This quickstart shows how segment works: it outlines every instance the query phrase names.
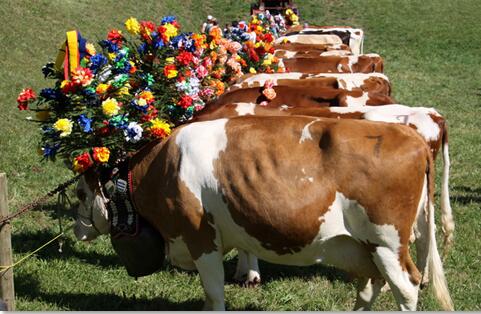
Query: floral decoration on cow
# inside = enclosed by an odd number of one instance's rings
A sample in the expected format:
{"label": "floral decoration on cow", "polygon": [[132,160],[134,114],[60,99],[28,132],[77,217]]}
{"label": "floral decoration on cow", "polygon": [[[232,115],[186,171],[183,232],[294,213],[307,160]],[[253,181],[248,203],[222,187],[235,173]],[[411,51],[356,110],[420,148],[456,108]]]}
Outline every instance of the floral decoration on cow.
{"label": "floral decoration on cow", "polygon": [[203,109],[206,103],[221,95],[227,85],[246,73],[283,71],[277,65],[278,60],[272,56],[274,35],[254,16],[248,28],[256,34],[255,41],[245,37],[239,41],[224,37],[220,29],[213,29],[207,34],[181,32],[180,24],[174,16],[165,16],[158,25],[151,21],[139,21],[132,17],[125,21],[125,31],[114,29],[107,34],[107,38],[99,42],[100,52],[77,33],[68,35],[65,49],[72,51],[73,45],[78,51],[77,60],[67,53],[65,59],[45,65],[42,70],[45,77],[55,81],[54,86],[45,88],[37,94],[30,88],[24,89],[17,98],[18,109],[36,111],[36,119],[31,120],[39,123],[42,137],[40,152],[44,159],[54,160],[59,157],[66,160],[72,170],[81,173],[93,166],[113,166],[130,152],[137,150],[147,142],[169,136],[172,128],[189,120],[197,112]]}

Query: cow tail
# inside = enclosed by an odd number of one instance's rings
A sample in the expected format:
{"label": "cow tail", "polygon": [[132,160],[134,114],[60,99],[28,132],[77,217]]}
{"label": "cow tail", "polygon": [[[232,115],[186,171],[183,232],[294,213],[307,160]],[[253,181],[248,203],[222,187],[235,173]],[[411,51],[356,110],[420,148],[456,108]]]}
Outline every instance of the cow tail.
{"label": "cow tail", "polygon": [[444,258],[452,245],[453,241],[453,235],[455,227],[450,201],[449,192],[449,180],[450,164],[448,142],[448,134],[447,125],[448,124],[444,123],[442,138],[443,171],[442,177],[441,196],[442,228],[444,235],[444,241],[443,256]]}
{"label": "cow tail", "polygon": [[438,251],[435,234],[434,205],[433,206],[434,188],[434,168],[432,156],[429,152],[428,157],[428,166],[426,171],[427,181],[427,191],[428,217],[429,239],[429,249],[428,260],[430,272],[429,272],[435,296],[441,306],[445,310],[454,310],[453,304],[448,289],[447,282],[445,277],[441,258]]}

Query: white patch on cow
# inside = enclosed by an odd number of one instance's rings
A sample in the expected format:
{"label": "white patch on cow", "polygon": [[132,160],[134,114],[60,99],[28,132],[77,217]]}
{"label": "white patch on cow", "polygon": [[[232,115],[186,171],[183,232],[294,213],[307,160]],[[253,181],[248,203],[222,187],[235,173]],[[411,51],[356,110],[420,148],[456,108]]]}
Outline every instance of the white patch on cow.
{"label": "white patch on cow", "polygon": [[439,115],[433,108],[415,107],[409,107],[397,104],[381,106],[376,106],[374,110],[369,111],[364,114],[364,119],[372,121],[379,121],[402,124],[407,124],[415,126],[418,133],[427,141],[437,141],[440,135],[440,129],[437,123],[431,118],[429,114]]}
{"label": "white patch on cow", "polygon": [[331,50],[320,53],[320,56],[348,56],[353,55],[351,51],[347,50]]}
{"label": "white patch on cow", "polygon": [[256,104],[254,103],[236,103],[236,109],[235,109],[239,116],[250,115],[255,115],[255,110]]}
{"label": "white patch on cow", "polygon": [[348,67],[350,71],[350,72],[354,72],[352,66],[357,63],[358,63],[359,59],[358,55],[354,55],[352,56],[348,56]]}
{"label": "white patch on cow", "polygon": [[329,109],[331,112],[343,114],[356,112],[360,112],[364,113],[363,118],[370,121],[376,121],[400,124],[405,124],[406,118],[408,123],[415,126],[418,133],[427,141],[435,141],[439,139],[440,131],[438,124],[430,117],[430,114],[440,116],[438,112],[433,108],[419,107],[409,107],[404,105],[396,104],[377,106],[368,106],[360,107],[354,105],[356,98],[352,98],[347,102],[354,101],[353,106],[345,107],[330,107]]}
{"label": "white patch on cow", "polygon": [[291,107],[285,104],[284,104],[280,106],[279,109],[281,111],[285,111],[291,108],[294,108],[292,107]]}
{"label": "white patch on cow", "polygon": [[180,236],[179,237],[172,239],[167,243],[166,250],[166,255],[170,263],[175,266],[187,270],[195,270],[196,268],[194,262],[185,242],[183,240]]}
{"label": "white patch on cow", "polygon": [[301,35],[282,36],[275,40],[275,44],[281,44],[285,41],[283,40],[287,40],[291,43],[307,44],[332,45],[341,45],[342,41],[339,36],[330,34],[322,35],[300,34]]}
{"label": "white patch on cow", "polygon": [[214,175],[214,169],[213,162],[217,159],[219,155],[227,146],[227,137],[225,127],[228,119],[220,119],[211,121],[193,123],[182,128],[176,136],[175,141],[180,150],[182,158],[179,174],[181,179],[198,200],[202,201],[201,192],[203,188],[208,188],[217,191],[218,187],[218,182]]}
{"label": "white patch on cow", "polygon": [[363,92],[363,96],[359,97],[346,96],[346,101],[347,107],[352,107],[356,108],[366,106],[367,102],[369,99],[369,93],[367,92]]}
{"label": "white patch on cow", "polygon": [[301,136],[299,142],[299,144],[301,144],[305,141],[308,140],[312,140],[312,138],[311,134],[309,130],[309,127],[316,122],[320,121],[319,119],[315,119],[315,120],[310,122],[306,125],[304,127],[302,130]]}
{"label": "white patch on cow", "polygon": [[284,59],[288,59],[295,58],[298,52],[297,51],[293,51],[281,49],[278,49],[274,51],[274,55],[279,54],[283,54],[282,58]]}
{"label": "white patch on cow", "polygon": [[349,32],[350,38],[349,45],[354,54],[363,54],[363,48],[364,34],[363,30],[358,28],[342,27],[327,27],[325,28],[306,28],[300,32],[301,34],[304,32],[317,32],[321,31],[328,32],[332,31]]}

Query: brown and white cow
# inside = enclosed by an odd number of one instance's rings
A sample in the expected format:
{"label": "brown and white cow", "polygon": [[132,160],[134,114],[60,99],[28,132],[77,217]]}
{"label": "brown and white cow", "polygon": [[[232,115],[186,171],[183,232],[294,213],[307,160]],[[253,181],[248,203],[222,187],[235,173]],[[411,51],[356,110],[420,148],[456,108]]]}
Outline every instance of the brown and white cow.
{"label": "brown and white cow", "polygon": [[284,58],[280,60],[279,64],[285,68],[290,72],[300,72],[308,74],[333,73],[369,73],[376,72],[383,73],[384,69],[383,59],[378,54],[352,55],[323,55],[315,57],[311,57],[308,53],[307,57]]}
{"label": "brown and white cow", "polygon": [[307,57],[315,57],[319,56],[336,54],[337,55],[354,55],[348,46],[343,44],[339,45],[319,44],[310,44],[288,43],[283,43],[274,45],[274,56],[278,58],[284,58]]}
{"label": "brown and white cow", "polygon": [[343,44],[342,40],[339,36],[330,34],[313,35],[295,34],[291,34],[285,35],[279,37],[275,39],[274,44],[277,45],[284,43],[295,43],[307,45],[311,44],[324,45],[339,45]]}
{"label": "brown and white cow", "polygon": [[[431,155],[422,138],[408,126],[350,119],[340,120],[301,116],[267,117],[252,116],[193,123],[178,127],[168,139],[137,153],[131,161],[132,197],[137,211],[159,231],[166,241],[171,262],[198,269],[206,297],[205,309],[221,310],[225,309],[223,254],[235,247],[273,263],[304,266],[319,263],[329,264],[356,274],[360,279],[356,309],[369,309],[385,279],[389,283],[399,308],[405,310],[416,310],[420,274],[409,255],[409,239],[417,215],[425,210],[429,218],[429,259],[434,293],[445,310],[453,309],[435,239],[434,210],[432,202],[434,173]],[[106,201],[100,190],[100,182],[88,174],[79,182],[78,191],[84,194],[79,207],[80,216],[104,221],[77,222],[75,233],[78,239],[92,239],[102,229],[91,227],[107,223],[108,217],[92,214],[91,210],[101,213]]]}
{"label": "brown and white cow", "polygon": [[[193,121],[205,121],[247,115],[273,116],[300,115],[339,119],[359,119],[408,125],[419,133],[429,146],[434,161],[438,153],[442,148],[443,168],[441,195],[442,229],[444,233],[444,249],[446,253],[452,244],[455,224],[453,218],[449,195],[449,174],[450,164],[449,155],[447,121],[434,108],[412,107],[396,104],[380,106],[367,106],[358,108],[338,107],[297,106],[293,103],[286,103],[280,106],[260,106],[255,103],[238,102],[218,106],[216,110],[210,110],[209,106],[194,117]],[[248,286],[260,283],[260,271],[255,257],[246,255],[239,250],[238,266],[234,278]],[[419,226],[415,229],[415,234],[417,254],[417,267],[424,271],[423,284],[428,282],[428,270],[426,262],[428,232],[425,217],[420,216]]]}
{"label": "brown and white cow", "polygon": [[[227,94],[222,95],[216,103],[243,102],[256,102],[256,99],[262,102],[262,94],[260,89],[268,82],[272,83],[277,94],[278,87],[287,87],[294,89],[302,90],[305,95],[297,95],[304,99],[311,99],[311,103],[316,102],[324,104],[326,99],[337,99],[337,103],[329,101],[327,105],[357,107],[368,105],[382,105],[396,102],[391,97],[391,85],[388,78],[384,74],[378,73],[338,73],[306,74],[298,72],[287,73],[265,74],[245,75],[241,78],[227,90]],[[243,90],[235,94],[243,100],[227,100],[235,95],[230,93],[238,90]],[[276,102],[282,101],[282,98],[272,100]],[[284,96],[293,99],[293,94]],[[255,88],[248,93],[247,88]],[[308,96],[316,93],[316,97]],[[255,89],[258,93],[254,93]],[[247,98],[251,100],[244,100]]]}
{"label": "brown and white cow", "polygon": [[303,35],[305,36],[309,36],[312,38],[329,34],[339,36],[344,44],[349,45],[353,53],[362,55],[363,51],[364,33],[362,29],[358,28],[354,28],[349,26],[317,26],[311,25],[306,27],[299,25],[300,26],[291,27],[284,35],[289,41],[289,37],[294,36],[297,38]]}

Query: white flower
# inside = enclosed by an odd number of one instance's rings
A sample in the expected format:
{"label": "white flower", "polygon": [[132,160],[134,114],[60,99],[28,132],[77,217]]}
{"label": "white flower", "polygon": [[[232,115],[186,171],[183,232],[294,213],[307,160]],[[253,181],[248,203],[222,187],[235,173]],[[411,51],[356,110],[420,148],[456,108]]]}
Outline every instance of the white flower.
{"label": "white flower", "polygon": [[130,122],[128,126],[124,131],[125,138],[127,142],[137,143],[142,137],[143,128],[136,122]]}

